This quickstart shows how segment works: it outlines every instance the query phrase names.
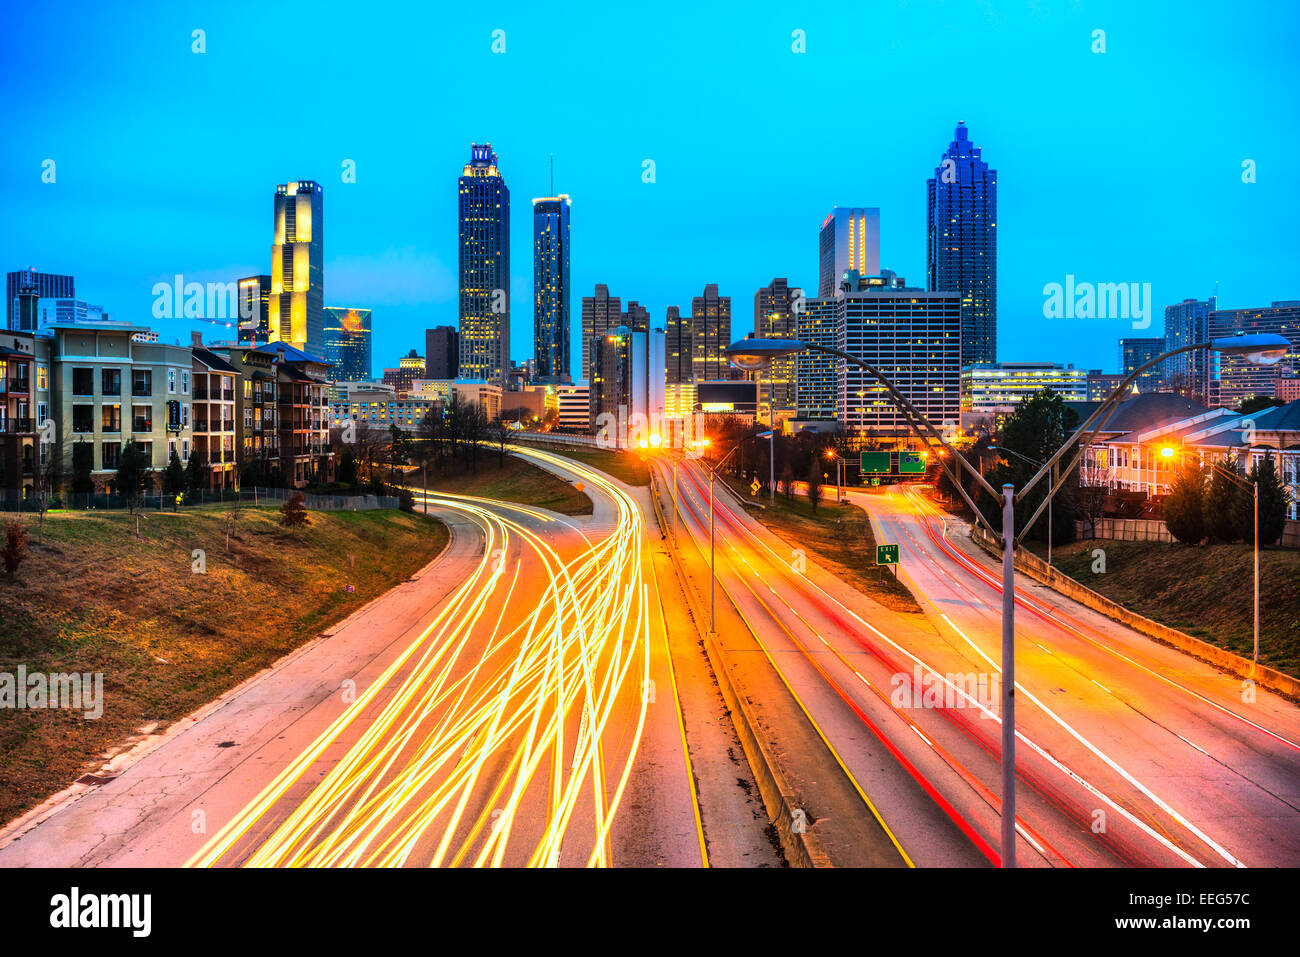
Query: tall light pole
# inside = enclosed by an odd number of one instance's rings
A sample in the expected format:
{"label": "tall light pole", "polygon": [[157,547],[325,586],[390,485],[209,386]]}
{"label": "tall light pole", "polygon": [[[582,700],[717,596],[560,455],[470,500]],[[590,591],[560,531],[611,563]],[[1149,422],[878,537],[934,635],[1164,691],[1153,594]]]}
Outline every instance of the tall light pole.
{"label": "tall light pole", "polygon": [[[736,367],[749,370],[759,369],[776,358],[809,351],[830,355],[857,365],[880,382],[903,413],[909,428],[927,444],[930,438],[939,444],[996,501],[1003,501],[1002,541],[1003,545],[1002,754],[1002,831],[1001,866],[1015,867],[1014,646],[1014,550],[1020,540],[1015,537],[1014,507],[1047,472],[1056,475],[1056,463],[1077,440],[1081,446],[1073,461],[1064,471],[1068,478],[1089,443],[1101,428],[1126,388],[1143,372],[1173,355],[1204,347],[1244,357],[1257,364],[1273,364],[1285,356],[1290,346],[1288,339],[1272,333],[1219,339],[1187,346],[1162,354],[1135,369],[1016,495],[1011,485],[1005,485],[1000,493],[992,488],[983,475],[962,456],[956,454],[935,427],[877,368],[848,352],[795,339],[743,339],[724,350]],[[1045,501],[1039,506],[1019,534],[1022,538],[1063,482],[1065,477],[1055,480]],[[953,482],[980,523],[993,531],[959,481]],[[1084,438],[1084,433],[1097,422],[1097,426]]]}
{"label": "tall light pole", "polygon": [[756,433],[740,440],[714,465],[709,466],[709,515],[710,589],[710,634],[716,634],[715,623],[715,604],[716,588],[714,518],[714,480],[717,472],[731,455],[739,449],[747,438],[763,438],[765,433]]}

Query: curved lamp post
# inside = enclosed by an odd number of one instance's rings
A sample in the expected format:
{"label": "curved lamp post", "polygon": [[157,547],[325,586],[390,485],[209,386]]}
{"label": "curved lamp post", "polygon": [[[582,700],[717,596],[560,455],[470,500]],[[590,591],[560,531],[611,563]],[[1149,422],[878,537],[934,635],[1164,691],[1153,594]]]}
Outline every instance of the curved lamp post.
{"label": "curved lamp post", "polygon": [[[1134,370],[1026,484],[1017,494],[1010,483],[1004,484],[999,494],[964,457],[955,453],[928,419],[908,401],[878,369],[848,352],[795,339],[744,339],[734,343],[725,350],[734,366],[751,371],[762,368],[773,359],[808,351],[834,356],[861,368],[879,381],[903,413],[910,428],[927,443],[932,438],[951,454],[946,457],[962,466],[987,493],[1003,503],[1002,540],[1002,728],[1001,768],[1002,788],[1001,831],[1001,867],[1015,867],[1014,594],[1014,550],[1020,539],[1014,537],[1014,507],[1045,474],[1060,475],[1021,531],[1021,539],[1077,465],[1079,458],[1118,403],[1118,399],[1138,375],[1173,355],[1204,348],[1244,357],[1256,364],[1274,364],[1284,357],[1290,346],[1288,339],[1274,333],[1216,339],[1165,352]],[[1060,472],[1054,470],[1068,449],[1091,427],[1069,467]],[[955,484],[978,521],[993,531],[958,480]]]}

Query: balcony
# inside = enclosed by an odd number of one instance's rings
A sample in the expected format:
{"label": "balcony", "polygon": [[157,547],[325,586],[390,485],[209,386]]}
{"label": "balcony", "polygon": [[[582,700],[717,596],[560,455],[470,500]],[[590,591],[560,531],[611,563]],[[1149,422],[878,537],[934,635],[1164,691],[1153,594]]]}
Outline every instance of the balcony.
{"label": "balcony", "polygon": [[0,419],[0,434],[22,434],[35,433],[34,420],[30,418],[7,418],[5,419]]}
{"label": "balcony", "polygon": [[193,399],[198,401],[207,400],[209,396],[209,391],[207,385],[195,382],[193,389]]}
{"label": "balcony", "polygon": [[132,431],[135,433],[150,433],[153,431],[152,420],[149,418],[133,417],[132,422]]}
{"label": "balcony", "polygon": [[195,433],[207,433],[209,430],[209,424],[207,418],[199,418],[195,417],[192,431]]}
{"label": "balcony", "polygon": [[30,394],[30,381],[28,377],[24,376],[6,376],[0,378],[0,394]]}

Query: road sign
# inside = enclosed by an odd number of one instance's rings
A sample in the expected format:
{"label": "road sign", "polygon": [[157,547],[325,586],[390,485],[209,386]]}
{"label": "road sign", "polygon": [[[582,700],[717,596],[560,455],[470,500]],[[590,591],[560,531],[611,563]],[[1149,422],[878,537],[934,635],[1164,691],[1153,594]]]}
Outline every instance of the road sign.
{"label": "road sign", "polygon": [[900,452],[899,474],[923,474],[925,471],[925,458],[923,453],[915,452]]}
{"label": "road sign", "polygon": [[750,485],[752,495],[757,495],[758,491],[760,490],[761,486],[760,482],[756,479],[753,479]]}
{"label": "road sign", "polygon": [[871,482],[871,486],[880,486],[880,477],[872,477]]}
{"label": "road sign", "polygon": [[887,451],[861,451],[861,471],[865,474],[888,474],[892,473],[891,453]]}
{"label": "road sign", "polygon": [[882,545],[877,545],[876,562],[877,565],[894,565],[898,564],[899,548],[898,544],[886,544]]}

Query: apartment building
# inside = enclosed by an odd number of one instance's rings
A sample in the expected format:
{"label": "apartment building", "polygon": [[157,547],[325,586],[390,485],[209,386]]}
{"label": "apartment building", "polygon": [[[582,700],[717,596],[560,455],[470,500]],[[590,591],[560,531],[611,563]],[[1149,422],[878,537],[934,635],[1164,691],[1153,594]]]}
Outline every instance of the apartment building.
{"label": "apartment building", "polygon": [[[165,470],[172,450],[186,460],[192,439],[191,419],[193,358],[190,347],[145,340],[148,329],[130,324],[101,322],[92,324],[56,323],[49,327],[50,417],[54,424],[53,445],[60,473],[69,477],[86,470],[97,491],[112,485],[123,446],[133,439],[144,452],[151,469]],[[38,360],[37,380],[45,375]]]}
{"label": "apartment building", "polygon": [[[40,447],[38,441],[42,423],[48,415],[48,343],[29,334],[17,332],[5,332],[0,335],[0,502],[14,505],[30,498],[38,479],[37,470],[45,461],[49,451]],[[46,361],[38,363],[38,355],[45,355]]]}
{"label": "apartment building", "polygon": [[273,342],[257,349],[276,358],[276,400],[280,469],[287,484],[294,487],[334,482],[335,456],[330,446],[328,413],[329,365],[323,358],[308,354],[284,342]]}
{"label": "apartment building", "polygon": [[233,489],[239,486],[236,437],[236,393],[241,377],[238,370],[230,361],[203,347],[196,334],[192,352],[192,370],[193,410],[191,425],[193,446],[190,453],[198,455],[205,466],[207,490]]}

